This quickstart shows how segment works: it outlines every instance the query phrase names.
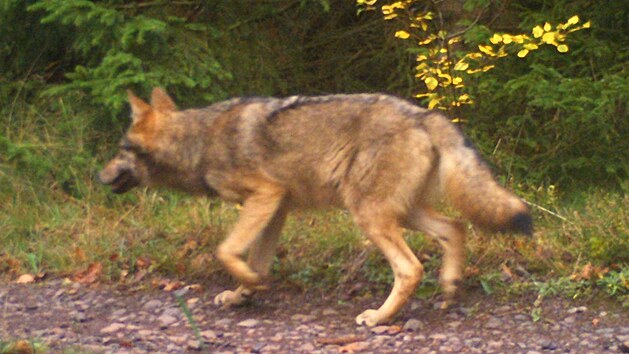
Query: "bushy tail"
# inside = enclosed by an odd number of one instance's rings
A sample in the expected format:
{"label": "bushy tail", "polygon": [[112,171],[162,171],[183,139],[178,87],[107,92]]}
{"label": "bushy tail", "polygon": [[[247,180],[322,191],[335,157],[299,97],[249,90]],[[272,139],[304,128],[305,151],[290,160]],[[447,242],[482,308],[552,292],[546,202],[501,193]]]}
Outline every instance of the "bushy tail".
{"label": "bushy tail", "polygon": [[489,168],[472,145],[454,125],[442,114],[435,112],[428,115],[424,120],[424,124],[439,153],[439,177],[442,190],[448,201],[468,219],[476,225],[489,230],[503,232],[518,232],[531,235],[533,231],[532,219],[526,204],[519,198],[499,185],[494,179]]}

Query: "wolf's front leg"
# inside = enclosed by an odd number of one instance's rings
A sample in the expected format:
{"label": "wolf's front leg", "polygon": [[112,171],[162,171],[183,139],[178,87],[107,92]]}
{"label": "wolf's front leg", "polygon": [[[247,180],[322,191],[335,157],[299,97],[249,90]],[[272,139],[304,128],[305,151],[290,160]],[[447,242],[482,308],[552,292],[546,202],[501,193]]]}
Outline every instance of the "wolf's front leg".
{"label": "wolf's front leg", "polygon": [[[274,256],[280,232],[286,218],[287,210],[283,202],[284,191],[277,188],[266,188],[245,201],[238,223],[228,237],[219,247],[217,251],[217,257],[223,264],[228,272],[243,284],[233,291],[229,290],[223,292],[216,296],[214,300],[215,304],[225,306],[237,305],[243,302],[255,292],[267,288],[262,283],[269,273]],[[249,247],[248,263],[243,261],[242,256]]]}
{"label": "wolf's front leg", "polygon": [[369,239],[379,248],[391,265],[394,275],[394,283],[392,291],[383,304],[377,309],[368,309],[356,317],[356,323],[359,325],[374,326],[391,320],[410,298],[423,275],[423,267],[406,243],[403,237],[402,231],[398,224],[397,218],[385,215],[374,215],[370,210],[360,210],[353,213],[357,223]]}

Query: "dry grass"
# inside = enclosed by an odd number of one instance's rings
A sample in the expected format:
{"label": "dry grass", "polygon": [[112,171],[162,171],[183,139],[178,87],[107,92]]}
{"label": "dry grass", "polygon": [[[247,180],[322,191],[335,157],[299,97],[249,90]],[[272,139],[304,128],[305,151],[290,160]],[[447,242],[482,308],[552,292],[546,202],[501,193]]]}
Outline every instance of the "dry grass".
{"label": "dry grass", "polygon": [[[141,272],[176,278],[205,278],[224,273],[213,257],[213,251],[237,216],[237,208],[215,200],[195,199],[175,193],[138,190],[123,196],[114,196],[94,181],[93,176],[108,154],[106,146],[112,146],[95,133],[79,130],[75,135],[69,121],[79,125],[87,123],[68,112],[42,121],[42,112],[26,109],[14,114],[0,140],[0,236],[0,272],[14,279],[25,273],[44,273],[71,276],[95,263],[103,264],[103,279],[114,281],[124,280]],[[468,284],[502,284],[539,279],[579,277],[588,265],[595,270],[590,279],[594,284],[611,272],[628,273],[629,261],[629,199],[624,193],[600,190],[572,193],[572,201],[558,199],[551,189],[525,193],[527,198],[544,209],[534,207],[536,232],[532,239],[519,236],[486,234],[470,228],[467,266]],[[324,212],[300,212],[292,214],[283,235],[273,274],[300,287],[334,288],[338,283],[369,282],[389,286],[392,277],[383,257],[365,242],[345,212],[336,210]],[[434,289],[440,260],[440,250],[436,244],[417,233],[407,233],[407,239],[426,266],[427,274],[423,291]],[[620,278],[614,281],[621,293],[629,293],[629,285]]]}

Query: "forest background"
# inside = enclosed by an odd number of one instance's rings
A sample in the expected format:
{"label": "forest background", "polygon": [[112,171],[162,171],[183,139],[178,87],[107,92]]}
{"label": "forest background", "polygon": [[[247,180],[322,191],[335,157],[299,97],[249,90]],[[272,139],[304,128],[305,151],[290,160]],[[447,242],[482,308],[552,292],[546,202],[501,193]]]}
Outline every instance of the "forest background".
{"label": "forest background", "polygon": [[[214,248],[236,218],[238,208],[215,200],[193,199],[177,193],[140,190],[116,197],[93,180],[96,172],[112,154],[130,119],[125,90],[131,89],[145,98],[154,86],[166,87],[180,107],[204,106],[233,96],[387,92],[447,111],[488,160],[500,181],[525,198],[533,210],[537,229],[532,239],[470,231],[466,286],[489,292],[535,291],[541,295],[559,293],[575,297],[604,293],[629,305],[629,160],[627,103],[629,99],[629,7],[624,1],[546,0],[351,1],[347,0],[182,0],[174,1],[0,0],[0,273],[9,279],[38,279],[52,275],[79,279],[91,271],[93,281],[140,282],[149,279],[179,279],[199,281],[224,274],[212,255]],[[392,278],[381,256],[367,245],[342,211],[295,213],[284,233],[273,275],[294,287],[332,287],[366,280],[385,288]],[[409,234],[408,239],[429,270],[418,296],[437,295],[438,247],[421,234]],[[506,46],[505,33],[544,39],[541,29],[562,43],[526,47]],[[459,61],[479,52],[484,63],[474,71]],[[452,65],[433,75],[424,68],[446,58]],[[557,25],[580,29],[563,35]]]}

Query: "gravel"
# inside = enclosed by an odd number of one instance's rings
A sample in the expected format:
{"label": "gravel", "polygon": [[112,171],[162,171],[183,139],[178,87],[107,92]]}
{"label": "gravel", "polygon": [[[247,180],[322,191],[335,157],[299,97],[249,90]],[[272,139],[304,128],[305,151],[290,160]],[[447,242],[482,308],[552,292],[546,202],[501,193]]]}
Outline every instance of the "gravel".
{"label": "gravel", "polygon": [[[345,296],[312,292],[301,293],[284,289],[262,294],[248,305],[233,309],[221,309],[213,305],[213,296],[221,290],[218,286],[175,293],[151,289],[129,289],[107,285],[91,285],[67,284],[60,280],[49,280],[41,283],[29,284],[0,283],[0,341],[32,340],[44,344],[53,352],[71,348],[74,352],[111,353],[413,353],[629,353],[629,311],[610,300],[578,303],[563,299],[544,299],[539,320],[534,322],[531,313],[534,299],[513,297],[511,302],[468,290],[460,304],[444,310],[435,307],[436,299],[414,299],[391,324],[371,328],[357,327],[353,318],[365,308],[373,308],[386,294],[377,294],[349,299]],[[182,299],[186,304],[186,310],[181,305]]]}

